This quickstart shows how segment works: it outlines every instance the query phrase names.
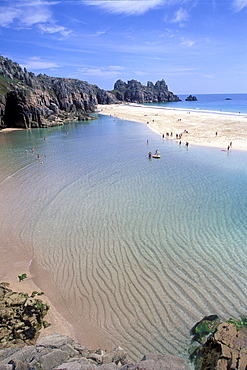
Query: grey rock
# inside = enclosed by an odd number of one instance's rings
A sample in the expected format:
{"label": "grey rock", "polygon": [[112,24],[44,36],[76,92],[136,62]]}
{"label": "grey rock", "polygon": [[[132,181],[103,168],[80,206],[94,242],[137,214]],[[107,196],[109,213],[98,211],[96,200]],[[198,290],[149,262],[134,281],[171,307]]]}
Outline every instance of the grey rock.
{"label": "grey rock", "polygon": [[103,357],[102,362],[105,363],[116,363],[114,364],[122,363],[126,360],[127,356],[127,355],[126,351],[122,348],[121,347],[117,347],[110,352],[103,355]]}
{"label": "grey rock", "polygon": [[121,368],[114,363],[109,363],[111,364],[104,364],[97,367],[97,370],[99,369],[102,370],[115,370]]}
{"label": "grey rock", "polygon": [[80,360],[67,362],[62,364],[52,370],[87,370],[91,370],[95,369],[96,365],[91,364],[88,360],[84,359],[82,359]]}
{"label": "grey rock", "polygon": [[[168,355],[152,354],[145,355],[140,363],[134,364],[127,360],[127,355],[124,349],[117,347],[108,354],[101,350],[93,351],[87,349],[68,337],[55,334],[42,338],[36,345],[30,346],[26,346],[22,348],[10,348],[0,351],[0,366],[8,366],[12,363],[18,364],[20,370],[92,370],[96,368],[102,370],[114,370],[118,369],[125,370],[187,370],[185,361],[180,358]],[[2,370],[9,370],[9,367]],[[111,363],[101,363],[106,361]]]}
{"label": "grey rock", "polygon": [[32,370],[32,367],[29,366],[29,364],[25,364],[22,362],[18,360],[11,360],[9,363],[12,367],[13,370]]}
{"label": "grey rock", "polygon": [[119,80],[115,83],[113,92],[118,100],[129,102],[143,103],[144,102],[159,102],[180,101],[179,97],[170,92],[166,83],[164,80],[158,81],[154,84],[148,80],[147,86],[142,85],[141,83],[135,80],[131,80],[126,83],[121,80]]}

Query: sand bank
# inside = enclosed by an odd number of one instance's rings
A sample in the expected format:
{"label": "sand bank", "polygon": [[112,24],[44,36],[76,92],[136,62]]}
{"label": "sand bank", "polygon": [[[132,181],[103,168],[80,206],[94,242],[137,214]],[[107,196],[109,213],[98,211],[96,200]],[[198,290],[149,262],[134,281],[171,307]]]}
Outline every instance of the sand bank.
{"label": "sand bank", "polygon": [[180,109],[173,109],[156,107],[144,106],[132,104],[116,104],[112,105],[99,105],[98,110],[100,114],[111,115],[122,119],[146,123],[151,130],[161,135],[168,133],[170,138],[176,140],[176,134],[182,134],[182,143],[188,142],[193,145],[209,146],[223,149],[227,149],[228,145],[232,142],[232,148],[236,150],[243,150],[247,151],[247,115],[241,115],[216,112],[204,112],[188,111]]}
{"label": "sand bank", "polygon": [[0,129],[0,133],[5,133],[13,131],[17,131],[24,130],[24,128],[10,127],[6,127],[8,128],[5,128],[1,130]]}

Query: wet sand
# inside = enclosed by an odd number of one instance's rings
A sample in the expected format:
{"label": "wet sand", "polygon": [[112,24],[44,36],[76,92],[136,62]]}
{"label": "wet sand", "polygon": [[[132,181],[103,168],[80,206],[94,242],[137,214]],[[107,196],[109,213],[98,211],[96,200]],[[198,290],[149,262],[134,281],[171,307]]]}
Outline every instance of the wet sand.
{"label": "wet sand", "polygon": [[171,139],[180,140],[175,136],[182,134],[181,140],[184,145],[187,141],[191,145],[209,146],[219,148],[223,150],[228,148],[232,141],[232,149],[247,151],[247,115],[243,115],[231,113],[213,112],[204,112],[188,111],[180,109],[176,109],[153,107],[130,104],[114,104],[112,105],[98,105],[98,112],[101,114],[114,116],[121,119],[145,123],[152,130],[158,134],[167,136],[167,132]]}
{"label": "wet sand", "polygon": [[[32,274],[29,269],[31,264],[31,256],[26,251],[21,249],[20,246],[17,248],[13,248],[14,242],[10,244],[1,245],[1,249],[5,253],[1,253],[0,268],[0,282],[9,282],[9,289],[18,292],[22,292],[30,294],[34,291],[41,292],[41,289],[35,284],[34,280],[36,273],[35,269],[32,268]],[[45,316],[45,320],[52,324],[47,328],[41,330],[39,338],[48,335],[57,333],[58,334],[70,336],[77,341],[77,338],[73,327],[58,311],[45,294],[39,297],[43,302],[48,304],[50,308],[47,315]],[[23,273],[27,273],[27,278],[20,282],[17,277]]]}

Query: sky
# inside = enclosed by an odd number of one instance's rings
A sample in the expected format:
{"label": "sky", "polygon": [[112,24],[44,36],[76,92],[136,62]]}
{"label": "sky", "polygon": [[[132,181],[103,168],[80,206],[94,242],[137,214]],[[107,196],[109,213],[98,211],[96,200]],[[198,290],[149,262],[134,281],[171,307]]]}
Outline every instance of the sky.
{"label": "sky", "polygon": [[121,79],[126,82],[132,79],[138,80],[145,85],[150,81],[165,80],[170,90],[176,94],[225,93],[247,93],[247,0],[0,0],[0,54],[18,63],[36,75],[40,73],[55,77],[76,78],[96,85],[105,90],[112,90],[117,79]]}

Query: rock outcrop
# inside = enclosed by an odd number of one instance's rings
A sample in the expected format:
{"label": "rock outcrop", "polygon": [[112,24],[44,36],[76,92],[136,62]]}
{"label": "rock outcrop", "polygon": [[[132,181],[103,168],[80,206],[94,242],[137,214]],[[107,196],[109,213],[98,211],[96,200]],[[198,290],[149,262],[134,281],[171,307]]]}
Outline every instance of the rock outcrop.
{"label": "rock outcrop", "polygon": [[62,336],[57,334],[55,334],[42,338],[36,345],[20,348],[14,347],[3,350],[0,350],[0,369],[3,370],[52,370],[92,370],[96,368],[100,370],[187,370],[188,368],[184,359],[170,355],[150,354],[145,355],[141,361],[136,364],[130,361],[126,352],[120,347],[115,348],[109,352],[100,350],[94,351],[88,349],[66,336]]}
{"label": "rock outcrop", "polygon": [[34,291],[31,296],[25,293],[20,293],[14,292],[8,288],[9,283],[1,283],[0,286],[0,349],[14,345],[34,344],[38,337],[40,329],[49,325],[44,319],[45,316],[48,311],[49,306],[35,297],[42,294]]}
{"label": "rock outcrop", "polygon": [[75,79],[49,77],[49,76],[40,74],[36,76],[19,65],[6,58],[0,56],[0,123],[1,127],[18,127],[25,128],[48,127],[60,125],[73,120],[84,120],[94,118],[89,114],[94,112],[98,103],[105,104],[114,103],[117,101],[116,97],[112,94],[86,82]]}
{"label": "rock outcrop", "polygon": [[161,102],[171,102],[180,101],[179,97],[170,92],[166,83],[164,80],[158,81],[154,84],[151,81],[147,82],[147,86],[144,86],[139,82],[135,80],[131,80],[126,83],[121,80],[117,80],[115,84],[112,93],[115,94],[116,98],[121,101],[136,103]]}
{"label": "rock outcrop", "polygon": [[189,350],[191,359],[195,366],[195,370],[202,370],[206,369],[215,370],[247,370],[247,318],[245,317],[239,320],[231,319],[222,323],[218,316],[214,315],[210,316],[206,317],[199,322],[192,328],[191,333],[193,337],[191,346]]}
{"label": "rock outcrop", "polygon": [[198,98],[197,100],[196,96],[189,95],[185,100],[188,101],[198,101]]}

